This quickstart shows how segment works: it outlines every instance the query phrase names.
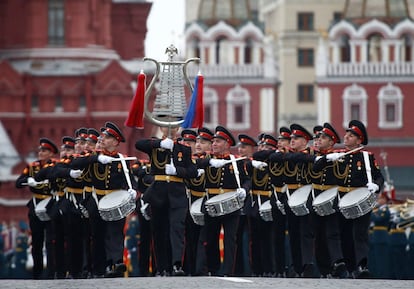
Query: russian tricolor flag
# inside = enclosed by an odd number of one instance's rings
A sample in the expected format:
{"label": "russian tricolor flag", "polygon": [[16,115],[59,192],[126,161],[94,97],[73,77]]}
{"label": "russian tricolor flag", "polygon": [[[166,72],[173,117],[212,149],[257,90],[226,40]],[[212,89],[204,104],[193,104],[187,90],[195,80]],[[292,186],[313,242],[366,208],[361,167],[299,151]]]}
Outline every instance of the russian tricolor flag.
{"label": "russian tricolor flag", "polygon": [[203,91],[203,82],[204,78],[199,72],[195,79],[195,83],[189,107],[182,126],[184,128],[200,128],[203,126],[204,118]]}

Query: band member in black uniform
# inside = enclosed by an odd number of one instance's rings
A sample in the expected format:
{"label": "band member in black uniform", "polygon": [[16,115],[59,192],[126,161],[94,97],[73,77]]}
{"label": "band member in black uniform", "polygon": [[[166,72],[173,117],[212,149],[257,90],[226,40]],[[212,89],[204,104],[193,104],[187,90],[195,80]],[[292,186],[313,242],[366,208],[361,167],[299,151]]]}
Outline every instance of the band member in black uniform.
{"label": "band member in black uniform", "polygon": [[[334,174],[336,178],[340,197],[357,188],[365,187],[371,193],[378,193],[383,185],[384,179],[373,154],[368,152],[355,151],[346,155],[344,153],[368,144],[368,135],[365,127],[363,123],[357,120],[351,120],[344,136],[345,151],[341,152],[331,153],[318,160],[314,166],[315,171],[324,167],[330,162],[334,162]],[[345,260],[349,271],[353,272],[354,278],[365,278],[369,277],[369,271],[367,265],[367,259],[369,247],[369,241],[368,237],[371,211],[364,215],[351,219],[347,219],[341,214],[339,219],[343,252]],[[365,153],[368,157],[368,162],[366,163],[364,157]]]}
{"label": "band member in black uniform", "polygon": [[[39,182],[35,181],[34,176],[45,166],[53,165],[54,162],[53,157],[57,154],[58,150],[57,146],[50,140],[46,138],[41,138],[39,142],[38,160],[37,160],[26,166],[22,173],[16,181],[16,188],[22,188],[28,185],[33,195],[33,197],[27,205],[29,209],[28,215],[32,237],[33,276],[34,279],[53,278],[55,272],[53,256],[54,247],[53,246],[53,236],[54,234],[51,221],[41,221],[35,212],[36,205],[43,200],[51,196],[51,188],[49,182]],[[43,275],[43,270],[44,266],[43,261],[43,245],[46,240],[46,248],[47,270],[46,276]]]}
{"label": "band member in black uniform", "polygon": [[82,171],[72,171],[68,170],[67,173],[61,175],[56,172],[63,167],[67,167],[68,162],[70,162],[70,158],[74,153],[75,140],[72,137],[66,136],[62,138],[62,144],[60,152],[60,158],[54,165],[42,169],[36,174],[35,179],[37,181],[43,181],[48,179],[54,193],[53,201],[49,205],[50,209],[48,213],[50,215],[55,234],[54,242],[55,252],[54,256],[56,267],[56,278],[60,279],[69,277],[66,275],[72,276],[71,250],[65,250],[66,247],[69,247],[69,239],[70,229],[69,215],[72,213],[70,209],[70,201],[65,193],[65,189],[67,185],[67,180],[72,176],[79,177]]}
{"label": "band member in black uniform", "polygon": [[[234,167],[233,163],[228,161],[231,159],[230,151],[230,147],[236,144],[235,140],[231,133],[225,128],[221,126],[216,126],[212,147],[212,154],[208,156],[203,160],[199,162],[199,167],[205,169],[206,179],[206,189],[209,199],[223,193],[236,191],[237,197],[243,202],[246,197],[246,192],[250,190],[251,186],[251,181],[246,171],[245,166],[243,161],[237,161],[237,168]],[[211,275],[222,275],[226,276],[233,275],[234,271],[234,264],[236,249],[237,228],[239,223],[240,209],[220,216],[211,216],[205,213],[205,228],[207,236],[207,262],[208,270]],[[220,269],[219,236],[222,225],[224,230],[224,259],[221,272]],[[239,183],[236,179],[239,178]]]}
{"label": "band member in black uniform", "polygon": [[[247,220],[246,212],[246,208],[247,202],[245,202],[244,208],[241,209],[240,212],[239,224],[237,234],[237,246],[236,253],[235,268],[234,272],[235,276],[247,276],[251,275],[252,268],[251,259],[253,255],[249,258],[250,252],[249,248],[251,244],[250,236],[251,236]],[[245,157],[250,161],[254,152],[258,145],[255,139],[245,134],[239,134],[238,137],[239,141],[238,146],[238,157]],[[252,167],[251,165],[246,169],[250,169],[249,174],[250,174]],[[253,271],[253,274],[259,275]]]}
{"label": "band member in black uniform", "polygon": [[191,157],[191,148],[183,144],[177,142],[166,136],[170,135],[174,137],[178,129],[177,127],[160,127],[163,134],[163,139],[150,139],[138,140],[135,145],[136,149],[146,153],[150,157],[151,163],[151,172],[154,176],[154,182],[147,190],[144,195],[144,201],[150,204],[151,208],[151,222],[154,240],[156,260],[156,265],[160,275],[167,276],[171,273],[176,276],[181,276],[185,274],[182,265],[184,253],[185,220],[188,208],[188,203],[184,179],[197,177],[197,168]]}
{"label": "band member in black uniform", "polygon": [[[274,226],[274,245],[275,271],[275,277],[286,277],[286,260],[287,258],[286,253],[289,247],[287,243],[286,233],[287,227],[286,213],[284,207],[287,202],[284,186],[285,185],[284,172],[284,163],[282,160],[283,153],[289,150],[291,130],[286,127],[281,127],[279,130],[279,135],[277,140],[269,134],[262,134],[260,143],[263,149],[259,149],[252,157],[256,160],[267,161],[270,179],[273,189],[273,193],[271,196],[272,214]],[[278,160],[269,161],[269,157],[274,154],[280,157]],[[275,152],[277,148],[278,152]]]}
{"label": "band member in black uniform", "polygon": [[[303,186],[311,183],[309,172],[309,165],[308,161],[304,161],[304,155],[312,154],[312,150],[308,147],[308,143],[312,136],[305,128],[298,124],[292,124],[290,127],[291,132],[290,151],[286,153],[282,153],[278,151],[269,156],[269,169],[272,170],[273,163],[284,164],[283,177],[289,194],[293,194],[295,190]],[[303,216],[297,216],[288,205],[288,198],[285,198],[282,203],[286,213],[289,237],[290,251],[293,268],[289,268],[288,277],[298,277],[302,275],[302,272],[307,269],[303,267],[301,245],[301,238],[300,221]]]}
{"label": "band member in black uniform", "polygon": [[[338,220],[339,214],[336,200],[332,207],[337,211],[329,215],[321,216],[312,209],[313,196],[308,198],[308,207],[310,211],[310,218],[305,218],[302,224],[302,230],[306,232],[302,244],[302,248],[304,252],[304,263],[308,264],[316,261],[320,274],[326,277],[330,275],[335,278],[348,278],[348,273],[343,258]],[[340,142],[340,137],[334,128],[328,123],[324,123],[322,129],[317,132],[318,153],[318,157],[334,152],[334,145]],[[333,171],[332,162],[319,172],[312,172],[313,185],[313,195],[315,198],[325,191],[330,189],[336,186],[337,181]]]}
{"label": "band member in black uniform", "polygon": [[[136,197],[136,191],[132,188],[130,188],[121,161],[117,160],[120,156],[118,149],[120,142],[125,142],[125,139],[120,129],[113,122],[105,122],[105,128],[102,132],[100,146],[101,150],[89,153],[72,160],[72,167],[79,169],[88,169],[94,189],[92,194],[94,199],[96,197],[97,203],[106,195],[118,190],[127,190],[134,200]],[[126,270],[126,266],[123,261],[124,241],[124,228],[126,219],[125,217],[118,220],[106,221],[101,218],[97,209],[97,207],[94,212],[92,207],[88,208],[92,231],[94,255],[94,269],[96,277],[121,277]]]}
{"label": "band member in black uniform", "polygon": [[[197,257],[201,225],[194,222],[189,210],[186,217],[185,242],[184,267],[185,272],[190,276],[199,275],[201,272],[197,272]],[[189,207],[198,199],[204,197],[205,193],[204,180],[204,171],[200,169],[200,175],[196,178],[184,180],[185,182],[189,199]],[[200,157],[204,157],[203,153],[197,154],[195,150],[198,134],[192,130],[186,129],[181,132],[182,142],[192,148],[192,156],[195,161]]]}
{"label": "band member in black uniform", "polygon": [[[132,167],[132,172],[135,178],[136,178],[138,195],[137,207],[139,226],[139,231],[140,235],[138,247],[138,257],[139,277],[147,277],[152,276],[154,271],[156,271],[156,265],[154,261],[153,239],[150,221],[150,211],[148,205],[143,203],[142,199],[147,189],[151,185],[154,180],[154,176],[150,174],[150,164],[148,160],[138,160]],[[152,272],[150,272],[150,267],[152,267]]]}
{"label": "band member in black uniform", "polygon": [[[273,277],[275,271],[274,260],[274,223],[272,218],[264,219],[260,212],[261,205],[267,201],[269,201],[273,191],[272,185],[267,165],[267,163],[255,160],[247,161],[247,170],[252,180],[252,185],[251,194],[247,197],[244,208],[247,216],[250,241],[250,250],[251,267],[253,276]],[[247,144],[254,148],[256,141],[252,138],[245,135],[239,135],[240,142]],[[263,134],[261,140],[259,140],[261,144],[259,150],[265,150],[269,148],[264,137],[267,134]],[[271,208],[269,206],[269,215],[272,216]],[[276,146],[276,141],[273,142]]]}

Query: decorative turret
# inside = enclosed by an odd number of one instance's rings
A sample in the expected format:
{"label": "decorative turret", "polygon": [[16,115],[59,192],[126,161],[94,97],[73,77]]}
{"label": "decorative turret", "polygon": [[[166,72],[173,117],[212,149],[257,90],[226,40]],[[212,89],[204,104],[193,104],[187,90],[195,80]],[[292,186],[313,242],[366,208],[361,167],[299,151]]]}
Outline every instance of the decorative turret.
{"label": "decorative turret", "polygon": [[236,28],[238,27],[247,21],[257,22],[257,0],[201,0],[198,13],[198,20],[202,23],[209,27],[210,27],[216,24],[220,21],[224,21],[228,24]]}
{"label": "decorative turret", "polygon": [[373,19],[378,19],[378,20],[391,25],[397,23],[406,18],[409,18],[410,16],[408,5],[406,0],[347,0],[345,5],[344,14],[344,18],[358,26],[363,24]]}

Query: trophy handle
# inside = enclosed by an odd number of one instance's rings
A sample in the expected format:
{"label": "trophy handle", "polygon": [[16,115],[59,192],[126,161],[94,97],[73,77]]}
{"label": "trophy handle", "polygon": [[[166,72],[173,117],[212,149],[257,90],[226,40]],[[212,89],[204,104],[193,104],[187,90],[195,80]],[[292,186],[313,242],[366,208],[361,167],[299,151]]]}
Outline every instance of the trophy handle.
{"label": "trophy handle", "polygon": [[193,89],[194,89],[192,82],[189,79],[187,72],[187,65],[192,62],[196,62],[198,63],[200,62],[200,58],[189,58],[184,62],[183,69],[183,74],[185,78],[185,80],[190,90],[191,94],[193,93]]}

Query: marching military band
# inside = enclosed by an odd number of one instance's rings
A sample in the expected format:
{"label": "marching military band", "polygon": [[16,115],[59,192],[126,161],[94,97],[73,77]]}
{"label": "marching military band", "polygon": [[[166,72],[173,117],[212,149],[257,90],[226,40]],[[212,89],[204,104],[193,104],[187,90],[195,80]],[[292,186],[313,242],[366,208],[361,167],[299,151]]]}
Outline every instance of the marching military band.
{"label": "marching military band", "polygon": [[[335,149],[335,145],[341,143],[341,137],[329,122],[314,128],[313,134],[299,124],[280,128],[278,136],[262,133],[256,138],[243,134],[235,138],[229,130],[222,126],[217,126],[214,131],[204,128],[194,130],[184,129],[179,137],[177,126],[161,127],[162,137],[136,140],[135,148],[149,157],[141,160],[121,154],[118,150],[119,144],[125,141],[122,131],[115,123],[107,122],[100,130],[79,128],[74,135],[63,137],[58,158],[59,147],[48,138],[40,138],[38,160],[29,164],[16,181],[17,188],[29,187],[33,197],[27,205],[32,237],[33,279],[123,277],[129,266],[125,259],[125,242],[137,260],[133,264],[138,267],[136,276],[241,276],[327,278],[370,278],[371,261],[369,237],[371,221],[378,220],[376,202],[385,182],[374,155],[366,150],[368,135],[365,127],[359,120],[352,120],[344,135],[344,149]],[[125,227],[130,216],[134,216],[134,239],[125,238]],[[248,260],[243,259],[237,251],[247,247]],[[43,254],[44,242],[46,246],[47,265],[44,273]],[[232,146],[240,146],[239,154],[232,154]],[[138,225],[140,240],[132,243],[137,234]],[[250,268],[246,273],[236,268]],[[247,244],[242,243],[247,231]]]}

